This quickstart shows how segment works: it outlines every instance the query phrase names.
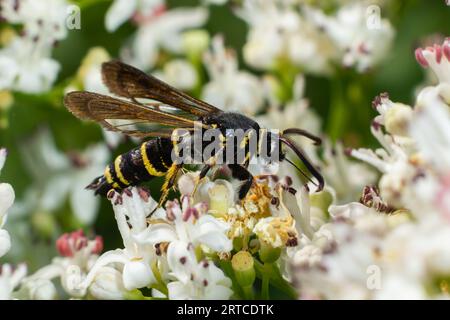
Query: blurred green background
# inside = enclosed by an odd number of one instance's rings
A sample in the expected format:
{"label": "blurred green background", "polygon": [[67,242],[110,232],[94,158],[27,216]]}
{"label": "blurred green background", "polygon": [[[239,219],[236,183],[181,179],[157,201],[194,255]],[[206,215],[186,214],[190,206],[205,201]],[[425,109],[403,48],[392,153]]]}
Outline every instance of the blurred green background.
{"label": "blurred green background", "polygon": [[[371,106],[372,99],[381,92],[389,92],[392,100],[412,104],[415,87],[420,85],[424,80],[425,74],[414,58],[414,49],[425,44],[430,35],[450,35],[450,8],[443,6],[443,0],[391,0],[387,0],[387,8],[381,13],[393,23],[396,33],[394,44],[389,54],[379,67],[364,75],[358,75],[351,71],[345,71],[332,79],[312,76],[306,76],[306,95],[312,107],[323,118],[323,130],[335,140],[343,140],[347,146],[376,145],[369,132],[369,126],[375,113]],[[117,57],[122,43],[136,30],[132,24],[125,24],[112,35],[105,30],[103,18],[112,1],[104,1],[82,1],[83,7],[81,18],[82,26],[81,30],[71,30],[69,35],[54,51],[54,57],[60,62],[62,67],[55,89],[47,94],[37,96],[21,94],[14,94],[14,105],[7,110],[3,110],[1,115],[8,125],[0,130],[0,146],[6,147],[9,153],[5,167],[2,172],[0,180],[11,183],[15,189],[17,199],[21,199],[32,180],[24,166],[18,147],[35,134],[38,129],[46,126],[50,127],[58,147],[61,151],[81,150],[91,143],[102,139],[100,127],[94,124],[82,123],[70,114],[62,105],[62,90],[75,74],[83,58],[91,47],[98,46],[105,47],[112,57]],[[226,45],[235,48],[239,54],[246,37],[246,24],[234,15],[228,6],[213,6],[206,28],[213,35],[221,32],[225,37]],[[106,248],[115,248],[121,246],[109,201],[103,200],[99,216],[91,232],[104,235]],[[52,244],[58,234],[49,235],[45,237],[35,234],[36,230],[32,228],[29,234],[29,241],[35,246],[49,247],[48,256],[55,254]],[[55,217],[60,227],[59,231],[70,231],[79,226],[75,220],[66,217],[72,215],[67,204]],[[42,251],[35,250],[36,257],[14,256],[9,259],[20,261],[31,259],[33,262],[31,269],[48,259]],[[189,0],[171,0],[168,7],[198,5],[199,1]],[[118,154],[131,148],[134,143],[128,142],[121,145],[113,154]],[[344,104],[343,110],[336,114],[336,103]],[[241,68],[247,68],[240,57]],[[341,95],[339,101],[335,100],[337,95]]]}

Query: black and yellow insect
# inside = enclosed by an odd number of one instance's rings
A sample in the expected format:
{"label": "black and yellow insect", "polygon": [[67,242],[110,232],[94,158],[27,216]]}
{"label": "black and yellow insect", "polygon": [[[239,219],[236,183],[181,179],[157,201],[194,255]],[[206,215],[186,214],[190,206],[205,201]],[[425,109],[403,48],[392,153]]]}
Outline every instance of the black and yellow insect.
{"label": "black and yellow insect", "polygon": [[[261,131],[258,123],[243,115],[236,113],[225,112],[205,102],[196,99],[133,67],[118,61],[113,61],[102,64],[102,75],[104,83],[114,95],[126,98],[129,101],[89,92],[71,92],[66,95],[64,104],[79,119],[96,121],[108,130],[121,132],[127,135],[142,138],[151,138],[136,148],[119,156],[107,166],[103,174],[95,179],[87,188],[95,190],[95,194],[106,195],[110,189],[121,190],[162,175],[166,178],[162,188],[163,195],[160,200],[160,205],[174,185],[179,171],[185,163],[173,160],[172,153],[178,142],[173,136],[174,130],[181,128],[193,132],[196,123],[200,123],[203,129],[217,128],[221,133],[221,140],[226,141],[227,129],[236,129]],[[306,136],[319,145],[320,139],[300,129],[294,128],[286,130],[278,137],[279,141],[294,151],[317,181],[319,191],[323,188],[323,178],[301,150],[288,136],[296,134]],[[244,162],[238,163],[233,161],[226,163],[234,178],[244,181],[238,192],[239,198],[243,199],[251,187],[254,179],[247,169],[249,157],[247,153]],[[156,124],[164,128],[146,130],[126,129],[121,125],[113,124],[114,120],[129,121],[133,123]],[[215,162],[205,158],[205,164],[200,174],[200,179],[205,176]],[[159,102],[145,104],[136,99],[151,99]],[[286,159],[289,163],[294,164],[285,157],[285,153],[279,148],[280,160]],[[163,105],[169,106],[172,110],[162,110]],[[306,174],[297,167],[304,176]]]}

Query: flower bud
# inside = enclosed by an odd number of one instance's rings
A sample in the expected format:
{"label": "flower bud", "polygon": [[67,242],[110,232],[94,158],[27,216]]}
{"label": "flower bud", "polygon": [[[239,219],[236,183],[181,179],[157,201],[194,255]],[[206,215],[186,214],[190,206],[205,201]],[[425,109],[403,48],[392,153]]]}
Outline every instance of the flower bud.
{"label": "flower bud", "polygon": [[203,52],[208,48],[210,40],[209,35],[206,31],[202,30],[192,30],[183,33],[182,38],[182,45],[187,55],[191,58],[200,58]]}
{"label": "flower bud", "polygon": [[123,282],[126,289],[130,290],[142,288],[147,286],[155,280],[151,269],[149,264],[144,261],[140,260],[133,260],[125,264],[123,271]]}
{"label": "flower bud", "polygon": [[57,290],[51,281],[46,279],[37,279],[37,280],[26,282],[25,287],[27,291],[27,298],[33,300],[54,300],[58,298]]}
{"label": "flower bud", "polygon": [[276,247],[276,248],[272,246],[268,243],[264,241],[260,241],[260,245],[259,256],[261,261],[265,263],[273,263],[277,261],[280,256],[281,252],[281,248],[280,247]]}
{"label": "flower bud", "polygon": [[13,28],[9,27],[4,27],[0,33],[0,45],[4,46],[5,47],[9,45],[15,38],[16,40],[17,35],[16,31]]}
{"label": "flower bud", "polygon": [[11,107],[14,102],[14,97],[10,91],[6,90],[0,90],[0,111],[7,110]]}
{"label": "flower bud", "polygon": [[329,191],[325,190],[322,191],[317,193],[314,193],[310,194],[310,201],[311,207],[315,207],[319,208],[324,212],[328,212],[328,207],[332,204],[333,200],[333,196]]}
{"label": "flower bud", "polygon": [[185,90],[185,91],[193,89],[197,83],[198,79],[196,71],[193,66],[188,61],[181,59],[174,59],[164,65],[163,72],[164,70],[163,79],[173,86],[181,90]]}
{"label": "flower bud", "polygon": [[41,211],[40,211],[33,213],[33,214],[31,218],[31,222],[33,226],[39,233],[41,235],[46,238],[51,238],[51,237],[56,229],[56,223],[55,219],[53,215],[47,212]]}
{"label": "flower bud", "polygon": [[126,290],[123,284],[122,277],[121,273],[117,270],[113,268],[109,267],[102,267],[96,276],[94,281],[89,288],[89,292],[94,298],[104,300],[120,300],[124,298]]}
{"label": "flower bud", "polygon": [[409,125],[411,121],[413,112],[410,106],[399,103],[395,103],[392,107],[388,109],[385,115],[385,125],[387,132],[388,132],[394,135],[404,136],[408,136]]}
{"label": "flower bud", "polygon": [[178,181],[178,187],[180,194],[189,196],[192,195],[195,188],[195,183],[196,183],[194,175],[188,173],[181,176]]}
{"label": "flower bud", "polygon": [[230,202],[229,195],[229,191],[227,187],[225,185],[221,184],[216,184],[209,190],[210,204],[210,209],[214,215],[225,215],[228,211],[229,206]]}
{"label": "flower bud", "polygon": [[240,286],[245,287],[252,286],[255,280],[256,276],[254,266],[254,261],[252,256],[249,252],[245,251],[240,251],[232,257],[231,263],[237,280]]}

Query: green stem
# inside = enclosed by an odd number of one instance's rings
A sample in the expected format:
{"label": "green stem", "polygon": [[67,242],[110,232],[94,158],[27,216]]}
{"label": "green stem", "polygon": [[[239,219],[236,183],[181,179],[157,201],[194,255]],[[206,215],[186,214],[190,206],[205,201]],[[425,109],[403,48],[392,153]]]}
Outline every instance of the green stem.
{"label": "green stem", "polygon": [[[270,284],[281,291],[289,297],[289,299],[297,299],[298,296],[296,291],[291,285],[291,284],[286,281],[281,274],[276,264],[272,264],[272,269],[270,272]],[[263,264],[255,259],[255,269],[257,273],[258,277],[262,279],[264,274],[267,273]]]}
{"label": "green stem", "polygon": [[272,272],[272,263],[265,263],[263,264],[262,283],[262,289],[261,298],[264,300],[269,300],[270,296],[269,295],[269,284]]}
{"label": "green stem", "polygon": [[159,291],[165,295],[168,296],[168,291],[167,287],[165,283],[162,279],[161,274],[158,267],[156,262],[155,262],[151,264],[151,269],[157,281],[158,282],[150,287]]}
{"label": "green stem", "polygon": [[252,286],[243,286],[242,289],[244,294],[244,298],[247,300],[252,300],[254,299],[254,295],[253,288]]}
{"label": "green stem", "polygon": [[330,112],[328,118],[328,126],[327,130],[331,139],[335,142],[339,138],[341,138],[346,126],[348,117],[347,114],[348,109],[347,108],[344,97],[344,79],[341,77],[337,77],[337,79],[333,81],[332,86],[332,90],[330,106]]}

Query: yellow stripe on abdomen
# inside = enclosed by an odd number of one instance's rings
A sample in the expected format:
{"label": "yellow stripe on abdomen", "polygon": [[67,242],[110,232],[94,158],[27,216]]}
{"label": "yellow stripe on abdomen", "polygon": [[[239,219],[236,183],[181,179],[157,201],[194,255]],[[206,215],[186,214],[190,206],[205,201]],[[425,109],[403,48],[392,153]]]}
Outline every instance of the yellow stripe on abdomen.
{"label": "yellow stripe on abdomen", "polygon": [[146,143],[143,143],[141,146],[140,150],[141,154],[144,164],[145,168],[150,175],[155,176],[163,176],[167,173],[157,171],[153,166],[150,161],[148,157],[146,147]]}
{"label": "yellow stripe on abdomen", "polygon": [[122,156],[120,155],[115,159],[114,164],[114,166],[116,175],[122,184],[127,185],[127,186],[131,184],[128,182],[130,181],[126,180],[121,171],[120,164],[121,164]]}
{"label": "yellow stripe on abdomen", "polygon": [[114,182],[114,181],[111,174],[109,165],[108,165],[105,170],[104,175],[106,179],[106,180],[113,188],[118,189],[120,188],[118,184],[119,183]]}

